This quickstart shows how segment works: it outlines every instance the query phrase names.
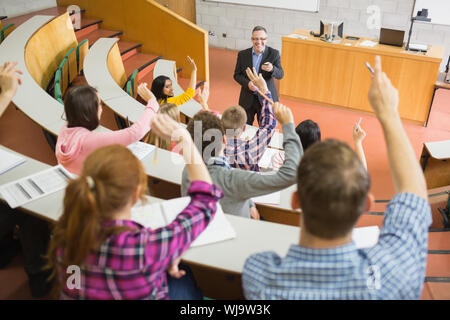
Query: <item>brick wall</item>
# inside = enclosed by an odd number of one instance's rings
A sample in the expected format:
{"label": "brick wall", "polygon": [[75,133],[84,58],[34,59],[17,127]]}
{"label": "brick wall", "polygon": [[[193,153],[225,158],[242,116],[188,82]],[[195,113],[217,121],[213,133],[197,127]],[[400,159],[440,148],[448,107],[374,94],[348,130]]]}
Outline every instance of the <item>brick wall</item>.
{"label": "brick wall", "polygon": [[[407,40],[414,0],[320,0],[320,9],[318,13],[307,12],[229,4],[196,0],[197,10],[197,24],[208,31],[212,31],[215,35],[209,37],[210,45],[216,47],[240,50],[250,47],[251,30],[256,25],[264,25],[269,31],[269,41],[268,45],[281,50],[281,37],[288,34],[297,28],[319,30],[320,20],[327,20],[338,19],[344,21],[344,34],[375,38],[379,38],[379,29],[368,29],[367,22],[371,14],[367,12],[368,6],[377,5],[381,10],[380,15],[382,27],[405,30],[405,42]],[[411,42],[424,44],[445,46],[445,51],[441,68],[443,69],[450,53],[450,26],[415,22]],[[225,32],[226,37],[222,37]]]}

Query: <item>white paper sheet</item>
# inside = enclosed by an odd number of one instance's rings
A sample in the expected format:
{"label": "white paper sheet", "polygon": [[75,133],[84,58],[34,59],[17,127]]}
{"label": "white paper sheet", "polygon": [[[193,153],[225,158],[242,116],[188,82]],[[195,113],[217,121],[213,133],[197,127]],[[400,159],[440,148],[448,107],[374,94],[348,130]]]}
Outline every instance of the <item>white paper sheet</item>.
{"label": "white paper sheet", "polygon": [[60,165],[59,165],[34,174],[6,184],[1,186],[0,187],[0,192],[11,208],[16,208],[30,202],[43,197],[65,188],[70,178],[75,177]]}
{"label": "white paper sheet", "polygon": [[18,166],[26,161],[26,159],[15,154],[2,149],[0,149],[0,160],[1,158],[0,165],[0,175]]}
{"label": "white paper sheet", "polygon": [[[149,227],[153,229],[162,227],[167,225],[174,221],[178,215],[190,202],[190,197],[184,197],[161,202],[133,208],[132,211],[132,219],[146,227]],[[206,228],[192,244],[191,247],[204,245],[231,239],[236,237],[236,233],[226,218],[219,203],[217,203],[217,210],[213,219]]]}
{"label": "white paper sheet", "polygon": [[365,40],[363,41],[358,45],[360,46],[369,47],[373,47],[377,45],[379,43],[369,40]]}
{"label": "white paper sheet", "polygon": [[258,164],[260,168],[271,168],[272,157],[277,154],[281,152],[282,154],[282,159],[284,159],[284,151],[283,151],[276,149],[270,148],[266,148],[266,149]]}
{"label": "white paper sheet", "polygon": [[136,142],[127,146],[128,149],[140,160],[144,159],[146,156],[153,152],[156,148],[155,146],[139,141]]}

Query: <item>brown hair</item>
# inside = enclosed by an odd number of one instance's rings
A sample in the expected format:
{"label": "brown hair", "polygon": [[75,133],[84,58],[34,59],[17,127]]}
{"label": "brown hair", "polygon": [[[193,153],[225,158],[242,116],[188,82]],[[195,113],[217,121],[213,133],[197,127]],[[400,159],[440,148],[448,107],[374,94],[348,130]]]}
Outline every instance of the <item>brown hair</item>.
{"label": "brown hair", "polygon": [[[200,111],[190,120],[187,126],[187,129],[191,136],[197,148],[201,153],[205,162],[211,157],[217,156],[222,149],[222,140],[225,133],[222,122],[217,116],[212,113],[208,111]],[[201,127],[201,137],[197,136],[200,132],[196,131]],[[214,141],[212,143],[210,137],[214,137]]]}
{"label": "brown hair", "polygon": [[81,86],[77,86],[70,88],[66,95],[64,102],[64,108],[69,128],[76,127],[83,127],[91,131],[95,129],[99,126],[98,111],[98,107],[100,103],[96,89],[88,85],[83,85]]}
{"label": "brown hair", "polygon": [[347,144],[332,139],[328,139],[322,142],[316,142],[308,148],[303,157],[298,168],[297,180],[299,198],[303,213],[304,226],[309,233],[320,238],[333,239],[347,235],[352,229],[359,217],[364,212],[367,197],[370,187],[370,177],[356,154]]}
{"label": "brown hair", "polygon": [[[168,103],[166,104],[162,104],[158,110],[158,114],[166,114],[172,118],[174,120],[179,123],[181,122],[180,113],[179,109],[177,105],[172,103]],[[150,144],[155,145],[158,137],[151,131],[143,138],[143,140],[142,141]],[[171,151],[171,141],[170,139],[164,140],[166,139],[159,139],[159,147],[163,149]]]}
{"label": "brown hair", "polygon": [[228,134],[230,130],[229,129],[235,130],[234,131],[234,135],[238,135],[240,133],[238,129],[240,129],[246,124],[247,120],[247,115],[243,107],[242,107],[238,105],[236,106],[232,106],[226,109],[223,114],[222,117],[222,122],[223,126],[227,133]]}
{"label": "brown hair", "polygon": [[[114,218],[112,214],[126,205],[132,198],[139,185],[141,188],[140,197],[143,201],[147,188],[147,178],[142,164],[126,147],[118,145],[111,145],[98,149],[90,154],[85,161],[82,172],[78,178],[70,181],[65,192],[62,215],[54,227],[53,234],[47,254],[48,262],[47,268],[52,270],[51,278],[55,278],[55,293],[59,293],[61,286],[59,282],[58,271],[58,265],[65,269],[71,265],[81,265],[91,251],[97,250],[101,243],[109,236],[123,232],[130,228],[119,227],[103,228],[103,222]],[[91,178],[94,182],[92,187],[88,184]],[[63,256],[58,256],[59,250],[63,250]],[[63,277],[68,275],[59,275]]]}

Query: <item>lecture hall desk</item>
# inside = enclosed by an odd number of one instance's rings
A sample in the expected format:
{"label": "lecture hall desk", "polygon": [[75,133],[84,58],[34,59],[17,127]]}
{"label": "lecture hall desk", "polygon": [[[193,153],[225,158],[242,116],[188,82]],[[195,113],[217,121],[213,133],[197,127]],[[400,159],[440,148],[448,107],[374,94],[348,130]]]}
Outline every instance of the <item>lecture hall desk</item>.
{"label": "lecture hall desk", "polygon": [[427,53],[406,52],[404,48],[377,44],[373,47],[360,46],[361,42],[365,40],[378,41],[374,39],[361,38],[357,40],[348,40],[344,38],[340,43],[328,43],[312,36],[309,30],[297,29],[292,33],[308,37],[305,39],[299,39],[286,36],[282,38],[282,50],[281,61],[285,74],[280,83],[280,96],[317,104],[373,113],[368,101],[367,96],[371,80],[370,74],[365,65],[366,60],[373,66],[376,54],[381,56],[383,69],[394,85],[399,91],[399,110],[401,118],[425,126],[430,112],[434,85],[438,76],[440,64],[443,56],[444,48],[439,46],[429,46]]}

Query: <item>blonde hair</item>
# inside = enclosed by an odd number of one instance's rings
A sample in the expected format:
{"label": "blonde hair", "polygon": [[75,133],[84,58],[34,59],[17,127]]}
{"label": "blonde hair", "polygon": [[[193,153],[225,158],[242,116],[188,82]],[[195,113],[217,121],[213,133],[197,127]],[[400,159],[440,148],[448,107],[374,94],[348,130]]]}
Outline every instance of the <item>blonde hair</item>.
{"label": "blonde hair", "polygon": [[[166,103],[168,104],[162,104],[158,110],[158,114],[165,114],[169,116],[174,120],[179,123],[181,122],[180,112],[178,107],[176,104],[170,103]],[[155,145],[156,143],[157,137],[151,130],[143,139],[142,141],[151,144]],[[166,139],[159,139],[159,147],[163,149],[171,151],[171,143],[170,139],[164,140]]]}
{"label": "blonde hair", "polygon": [[[110,145],[96,150],[87,157],[80,175],[77,179],[71,180],[66,188],[63,205],[63,213],[54,227],[53,234],[47,254],[48,262],[46,268],[53,270],[50,278],[54,278],[55,283],[54,294],[60,293],[61,285],[60,280],[68,276],[64,274],[58,274],[58,264],[64,269],[71,265],[81,265],[91,251],[97,250],[101,243],[111,235],[120,233],[131,229],[124,227],[117,227],[103,228],[103,222],[114,218],[113,213],[126,206],[133,197],[140,186],[139,196],[142,201],[147,190],[147,178],[142,164],[126,147],[119,145]],[[62,256],[57,255],[62,250]]]}

